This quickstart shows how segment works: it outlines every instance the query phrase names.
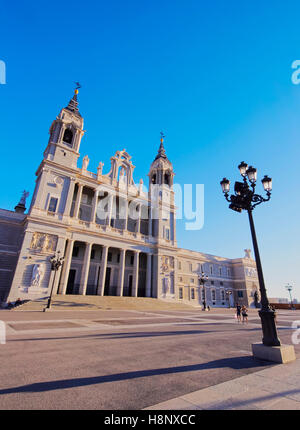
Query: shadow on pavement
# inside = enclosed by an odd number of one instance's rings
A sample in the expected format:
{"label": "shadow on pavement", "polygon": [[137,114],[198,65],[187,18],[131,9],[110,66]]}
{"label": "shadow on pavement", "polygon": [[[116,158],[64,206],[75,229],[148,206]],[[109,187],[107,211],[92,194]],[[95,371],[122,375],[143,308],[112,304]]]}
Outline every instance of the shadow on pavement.
{"label": "shadow on pavement", "polygon": [[228,358],[210,361],[206,363],[182,366],[155,369],[143,370],[107,375],[84,378],[67,379],[30,384],[17,387],[0,390],[0,395],[27,392],[42,392],[79,387],[98,384],[121,381],[152,376],[163,375],[212,369],[229,368],[238,370],[245,369],[256,368],[270,364],[269,362],[255,360],[250,356],[239,356],[241,357]]}

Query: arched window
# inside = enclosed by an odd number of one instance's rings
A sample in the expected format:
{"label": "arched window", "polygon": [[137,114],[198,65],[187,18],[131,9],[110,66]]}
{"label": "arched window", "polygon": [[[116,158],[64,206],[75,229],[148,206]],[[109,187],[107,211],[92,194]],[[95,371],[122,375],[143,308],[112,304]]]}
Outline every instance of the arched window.
{"label": "arched window", "polygon": [[214,302],[216,299],[216,291],[214,290],[211,291],[212,299]]}
{"label": "arched window", "polygon": [[156,184],[156,174],[153,174],[152,179],[153,180],[151,180],[153,184]]}
{"label": "arched window", "polygon": [[72,144],[73,137],[73,133],[72,130],[68,129],[66,129],[64,133],[63,140],[63,142],[68,144]]}
{"label": "arched window", "polygon": [[169,184],[169,175],[170,174],[166,173],[164,175],[164,184],[170,185]]}

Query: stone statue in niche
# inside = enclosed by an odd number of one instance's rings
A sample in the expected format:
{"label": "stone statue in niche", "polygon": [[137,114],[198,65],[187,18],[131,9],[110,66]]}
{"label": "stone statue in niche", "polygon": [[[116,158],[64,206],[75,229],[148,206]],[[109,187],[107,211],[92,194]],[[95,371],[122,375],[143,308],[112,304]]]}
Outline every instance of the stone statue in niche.
{"label": "stone statue in niche", "polygon": [[42,279],[43,279],[44,273],[45,272],[44,267],[42,264],[35,264],[33,267],[31,281],[31,286],[36,287],[40,287]]}
{"label": "stone statue in niche", "polygon": [[88,155],[85,155],[83,159],[82,166],[82,170],[87,170],[88,165],[90,160],[89,159]]}
{"label": "stone statue in niche", "polygon": [[169,290],[169,278],[165,277],[164,280],[164,294],[167,294]]}
{"label": "stone statue in niche", "polygon": [[124,168],[125,167],[121,167],[119,175],[119,184],[124,186],[125,184],[126,186],[126,172]]}

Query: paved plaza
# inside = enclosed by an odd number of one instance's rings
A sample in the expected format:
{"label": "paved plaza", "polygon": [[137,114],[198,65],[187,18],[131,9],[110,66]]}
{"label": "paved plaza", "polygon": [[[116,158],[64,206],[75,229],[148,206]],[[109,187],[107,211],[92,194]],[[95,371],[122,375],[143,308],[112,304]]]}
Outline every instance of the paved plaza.
{"label": "paved plaza", "polygon": [[[6,323],[6,344],[0,344],[0,409],[109,409],[116,410],[156,408],[164,409],[224,409],[228,408],[255,409],[260,408],[253,397],[260,399],[260,404],[280,409],[281,404],[285,408],[300,409],[300,368],[298,361],[288,364],[280,365],[252,359],[251,343],[260,342],[262,337],[260,321],[256,310],[249,310],[249,323],[243,325],[234,319],[234,309],[213,309],[209,312],[204,312],[199,309],[165,310],[76,310],[70,310],[56,310],[44,313],[40,311],[0,311],[0,319]],[[291,344],[292,322],[300,319],[300,311],[278,310],[278,332],[282,343]],[[228,396],[238,398],[239,402],[227,402]],[[300,345],[295,345],[297,359],[300,353]],[[245,395],[246,390],[252,395],[252,400]]]}

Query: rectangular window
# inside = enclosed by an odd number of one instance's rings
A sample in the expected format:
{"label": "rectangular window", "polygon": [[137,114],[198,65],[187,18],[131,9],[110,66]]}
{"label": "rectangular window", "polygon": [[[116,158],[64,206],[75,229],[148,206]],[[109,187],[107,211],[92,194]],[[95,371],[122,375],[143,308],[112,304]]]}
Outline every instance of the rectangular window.
{"label": "rectangular window", "polygon": [[212,300],[215,301],[216,299],[216,291],[214,290],[211,291],[212,296]]}
{"label": "rectangular window", "polygon": [[178,269],[181,270],[181,263],[182,262],[178,261]]}
{"label": "rectangular window", "polygon": [[237,294],[238,292],[238,297],[241,298],[243,298],[243,291],[238,291]]}
{"label": "rectangular window", "polygon": [[219,275],[222,276],[222,268],[220,266],[219,271]]}
{"label": "rectangular window", "polygon": [[230,269],[227,269],[227,276],[231,276],[231,274]]}
{"label": "rectangular window", "polygon": [[183,289],[181,288],[179,288],[179,299],[183,299]]}
{"label": "rectangular window", "polygon": [[48,211],[51,212],[55,213],[56,211],[58,200],[58,198],[52,197],[51,197],[48,208]]}
{"label": "rectangular window", "polygon": [[192,278],[190,278],[190,282],[193,283],[194,283],[194,279]]}
{"label": "rectangular window", "polygon": [[191,299],[195,299],[195,292],[193,287],[191,290]]}
{"label": "rectangular window", "polygon": [[210,266],[210,274],[213,274],[213,266]]}
{"label": "rectangular window", "polygon": [[166,239],[169,240],[170,240],[170,234],[169,229],[166,229]]}
{"label": "rectangular window", "polygon": [[214,281],[212,279],[211,284],[212,285],[214,285]]}
{"label": "rectangular window", "polygon": [[189,269],[192,273],[192,264],[190,262],[189,267]]}
{"label": "rectangular window", "polygon": [[221,280],[220,282],[220,286],[223,286],[223,282]]}

